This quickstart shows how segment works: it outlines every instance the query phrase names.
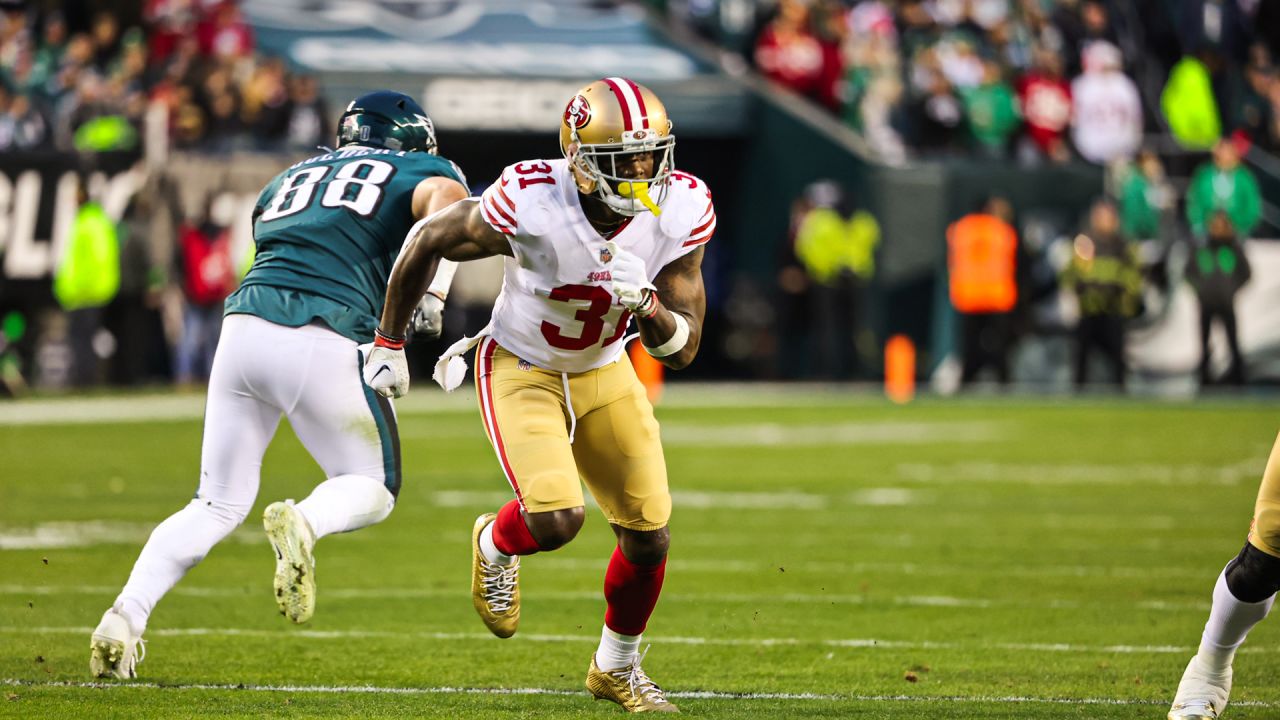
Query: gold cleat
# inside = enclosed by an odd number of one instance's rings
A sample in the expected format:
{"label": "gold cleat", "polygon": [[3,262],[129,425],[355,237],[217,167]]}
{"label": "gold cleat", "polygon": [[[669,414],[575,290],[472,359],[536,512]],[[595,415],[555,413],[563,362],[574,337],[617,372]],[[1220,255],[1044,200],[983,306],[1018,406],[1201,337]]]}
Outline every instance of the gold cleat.
{"label": "gold cleat", "polygon": [[616,670],[604,671],[599,668],[593,655],[586,681],[586,687],[596,699],[604,699],[617,703],[629,712],[660,712],[679,713],[678,707],[667,700],[661,688],[649,678],[641,667],[643,656],[636,658],[632,665]]}
{"label": "gold cleat", "polygon": [[520,595],[518,581],[519,557],[515,558],[511,565],[504,566],[489,562],[480,550],[480,536],[485,527],[496,519],[496,514],[489,513],[480,516],[473,525],[472,542],[473,567],[471,587],[474,607],[488,629],[499,638],[508,638],[516,633],[520,616]]}
{"label": "gold cleat", "polygon": [[314,612],[316,600],[315,567],[313,552],[314,541],[312,532],[306,520],[291,502],[274,502],[264,510],[264,529],[276,555],[276,569],[273,583],[276,601],[281,613],[294,623],[301,624],[310,620]]}
{"label": "gold cleat", "polygon": [[1173,704],[1167,716],[1168,720],[1214,720],[1219,717],[1227,705],[1232,684],[1232,672],[1229,667],[1224,673],[1212,673],[1202,666],[1197,657],[1193,657],[1189,663],[1180,682]]}

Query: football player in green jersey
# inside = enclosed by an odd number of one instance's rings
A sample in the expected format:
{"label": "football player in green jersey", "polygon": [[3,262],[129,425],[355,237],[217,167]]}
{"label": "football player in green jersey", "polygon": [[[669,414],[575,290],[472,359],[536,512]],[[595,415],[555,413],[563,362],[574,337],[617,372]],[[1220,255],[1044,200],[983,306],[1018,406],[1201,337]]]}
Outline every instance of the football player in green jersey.
{"label": "football player in green jersey", "polygon": [[[135,678],[143,631],[158,600],[248,515],[258,492],[262,458],[283,414],[327,476],[304,501],[275,502],[267,507],[263,526],[276,553],[275,596],[282,613],[295,623],[307,622],[315,609],[314,543],[323,536],[363,528],[385,519],[393,508],[401,479],[399,442],[392,404],[363,384],[361,345],[373,339],[389,276],[405,238],[415,223],[470,194],[458,166],[438,155],[433,125],[423,109],[405,94],[379,90],[352,100],[340,119],[336,150],[299,162],[276,177],[263,189],[254,209],[255,260],[239,289],[226,301],[225,318],[209,382],[198,489],[193,500],[154,529],[121,593],[92,635],[90,667],[96,677]],[[417,328],[438,335],[446,279],[421,301]]]}

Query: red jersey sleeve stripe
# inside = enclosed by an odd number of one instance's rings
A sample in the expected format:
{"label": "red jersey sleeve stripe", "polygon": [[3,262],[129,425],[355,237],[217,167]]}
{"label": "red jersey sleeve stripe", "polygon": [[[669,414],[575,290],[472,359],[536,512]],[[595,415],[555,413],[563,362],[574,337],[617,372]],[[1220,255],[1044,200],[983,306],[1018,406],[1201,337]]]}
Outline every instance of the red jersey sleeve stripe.
{"label": "red jersey sleeve stripe", "polygon": [[716,219],[714,212],[712,212],[709,218],[699,226],[693,229],[690,233],[691,236],[697,236],[710,226],[714,226]]}
{"label": "red jersey sleeve stripe", "polygon": [[514,215],[516,211],[515,208],[515,204],[505,192],[504,188],[500,184],[497,189],[497,197],[503,202],[499,204],[500,209],[505,204],[505,209],[509,210],[510,214]]}
{"label": "red jersey sleeve stripe", "polygon": [[493,194],[485,194],[484,203],[493,214],[503,219],[505,223],[514,228],[519,224],[512,215],[503,209],[501,205],[495,200]]}
{"label": "red jersey sleeve stripe", "polygon": [[499,222],[495,219],[485,203],[481,203],[482,214],[486,222],[497,231],[510,235],[514,233],[514,229],[504,224]]}
{"label": "red jersey sleeve stripe", "polygon": [[713,223],[710,228],[703,233],[690,239],[683,244],[683,247],[691,247],[705,243],[711,239],[714,234],[715,224]]}

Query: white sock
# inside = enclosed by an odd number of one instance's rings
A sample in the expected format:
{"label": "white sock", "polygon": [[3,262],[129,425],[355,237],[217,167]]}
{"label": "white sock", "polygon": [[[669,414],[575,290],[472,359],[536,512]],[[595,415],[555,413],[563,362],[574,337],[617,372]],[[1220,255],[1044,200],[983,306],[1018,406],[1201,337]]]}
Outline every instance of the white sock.
{"label": "white sock", "polygon": [[1257,603],[1245,603],[1236,598],[1229,590],[1224,569],[1215,586],[1211,612],[1203,633],[1197,656],[1205,668],[1214,673],[1224,673],[1231,665],[1235,654],[1251,629],[1267,615],[1275,600],[1275,596]]}
{"label": "white sock", "polygon": [[490,522],[481,532],[479,542],[481,554],[488,562],[503,566],[508,566],[512,564],[517,556],[506,555],[499,550],[493,540],[493,536],[494,522]]}
{"label": "white sock", "polygon": [[295,505],[311,527],[315,540],[331,534],[354,531],[380,522],[388,516],[394,507],[395,499],[382,483],[366,476],[352,475],[341,475],[329,479],[317,486],[307,498]]}
{"label": "white sock", "polygon": [[601,641],[595,655],[596,664],[603,671],[617,670],[631,665],[637,657],[642,635],[625,635],[614,632],[607,627],[603,627]]}
{"label": "white sock", "polygon": [[197,498],[155,528],[137,559],[127,582],[113,606],[126,617],[135,632],[140,634],[145,630],[149,617],[158,601],[192,568],[204,558],[211,548],[233,531],[247,516],[249,508],[237,508]]}

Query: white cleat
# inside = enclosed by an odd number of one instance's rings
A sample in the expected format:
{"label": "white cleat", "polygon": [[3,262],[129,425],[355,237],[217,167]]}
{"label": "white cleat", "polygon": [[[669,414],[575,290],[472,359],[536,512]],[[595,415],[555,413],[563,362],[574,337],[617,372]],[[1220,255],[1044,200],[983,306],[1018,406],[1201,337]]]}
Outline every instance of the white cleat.
{"label": "white cleat", "polygon": [[314,536],[306,520],[290,501],[272,503],[265,509],[263,521],[266,534],[276,554],[276,569],[274,579],[275,598],[281,613],[294,623],[301,624],[310,620],[314,612],[316,599],[315,578],[315,563],[313,555]]}
{"label": "white cleat", "polygon": [[1232,671],[1230,667],[1222,674],[1213,674],[1204,668],[1197,657],[1193,657],[1186,668],[1168,716],[1168,720],[1214,720],[1220,716],[1227,704],[1232,684]]}
{"label": "white cleat", "polygon": [[126,618],[114,608],[106,612],[91,637],[91,646],[90,669],[93,677],[102,678],[132,679],[137,677],[136,666],[145,656],[145,644],[140,635],[135,635],[131,626]]}

